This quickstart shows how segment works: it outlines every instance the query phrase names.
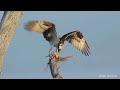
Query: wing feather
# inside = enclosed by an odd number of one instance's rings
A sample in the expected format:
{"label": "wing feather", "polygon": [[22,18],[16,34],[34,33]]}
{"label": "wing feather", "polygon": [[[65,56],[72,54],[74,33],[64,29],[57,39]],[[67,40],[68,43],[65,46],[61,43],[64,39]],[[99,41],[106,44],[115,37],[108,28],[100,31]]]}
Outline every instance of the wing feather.
{"label": "wing feather", "polygon": [[35,21],[30,21],[25,25],[25,29],[29,30],[27,31],[32,31],[40,33],[42,33],[45,39],[50,42],[51,45],[57,42],[58,40],[59,42],[59,38],[55,28],[55,25],[53,23],[46,21],[41,20],[37,21],[33,20]]}
{"label": "wing feather", "polygon": [[90,54],[90,49],[85,39],[84,38],[84,37],[80,31],[75,31],[71,32],[67,34],[63,35],[61,39],[65,40],[69,42],[71,44],[77,49],[81,51],[82,53],[83,54],[87,56],[91,55]]}

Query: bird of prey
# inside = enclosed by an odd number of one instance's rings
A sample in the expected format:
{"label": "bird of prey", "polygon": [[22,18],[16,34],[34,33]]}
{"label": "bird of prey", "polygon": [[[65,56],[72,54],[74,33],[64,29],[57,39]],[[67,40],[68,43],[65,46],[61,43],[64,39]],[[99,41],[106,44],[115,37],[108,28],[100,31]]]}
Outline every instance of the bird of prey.
{"label": "bird of prey", "polygon": [[73,31],[66,34],[61,37],[59,37],[56,31],[55,24],[51,22],[42,20],[37,21],[39,20],[32,20],[34,21],[30,21],[25,25],[25,29],[29,31],[32,31],[43,34],[44,38],[48,41],[49,41],[49,42],[51,46],[50,51],[49,49],[49,54],[53,47],[56,47],[56,51],[59,52],[60,52],[63,46],[65,41],[67,41],[71,44],[77,49],[81,51],[82,53],[83,54],[87,56],[91,55],[90,54],[90,49],[83,35],[80,31]]}

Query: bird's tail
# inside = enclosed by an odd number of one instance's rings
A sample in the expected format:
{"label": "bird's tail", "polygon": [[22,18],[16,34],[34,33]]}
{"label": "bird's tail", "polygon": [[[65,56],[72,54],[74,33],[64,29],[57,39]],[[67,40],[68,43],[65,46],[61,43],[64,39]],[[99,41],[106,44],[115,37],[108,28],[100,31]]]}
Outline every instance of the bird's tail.
{"label": "bird's tail", "polygon": [[49,28],[48,26],[44,25],[44,21],[40,20],[42,21],[33,20],[35,21],[30,21],[26,24],[25,25],[25,29],[29,31],[34,31],[35,32],[42,33]]}

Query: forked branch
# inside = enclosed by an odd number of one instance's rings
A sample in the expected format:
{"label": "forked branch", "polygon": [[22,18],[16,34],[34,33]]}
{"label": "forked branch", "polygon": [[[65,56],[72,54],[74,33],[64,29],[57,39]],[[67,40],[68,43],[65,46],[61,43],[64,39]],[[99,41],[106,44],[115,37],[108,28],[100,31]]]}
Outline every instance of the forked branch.
{"label": "forked branch", "polygon": [[72,58],[72,56],[64,57],[66,58],[60,57],[58,52],[54,52],[56,53],[49,55],[49,63],[47,64],[49,64],[52,77],[56,79],[63,79],[61,75],[60,74],[58,65],[57,65],[59,61],[66,61],[70,58]]}

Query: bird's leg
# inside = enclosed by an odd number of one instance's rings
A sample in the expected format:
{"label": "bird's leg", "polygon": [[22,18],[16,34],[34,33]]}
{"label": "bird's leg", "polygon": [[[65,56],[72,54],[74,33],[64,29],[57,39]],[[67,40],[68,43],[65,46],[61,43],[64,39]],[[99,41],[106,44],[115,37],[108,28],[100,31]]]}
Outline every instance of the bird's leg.
{"label": "bird's leg", "polygon": [[45,57],[51,57],[49,56],[53,54],[50,53],[54,46],[51,46],[49,51],[49,55]]}
{"label": "bird's leg", "polygon": [[51,49],[52,50],[54,46],[51,46],[50,50],[49,51],[49,56],[50,54]]}
{"label": "bird's leg", "polygon": [[58,48],[56,46],[56,52],[58,52]]}

